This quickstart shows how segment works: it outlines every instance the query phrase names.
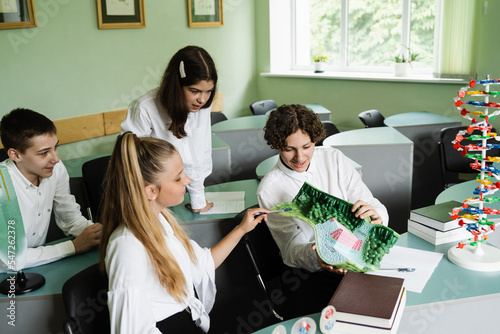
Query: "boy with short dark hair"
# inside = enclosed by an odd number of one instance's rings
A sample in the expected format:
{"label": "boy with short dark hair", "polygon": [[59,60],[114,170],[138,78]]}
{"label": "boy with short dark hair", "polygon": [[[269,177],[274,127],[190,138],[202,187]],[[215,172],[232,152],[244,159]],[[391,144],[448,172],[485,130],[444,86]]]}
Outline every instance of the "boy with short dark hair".
{"label": "boy with short dark hair", "polygon": [[[68,256],[85,252],[100,243],[102,226],[99,222],[94,224],[81,215],[80,209],[69,189],[69,177],[64,165],[60,162],[57,152],[58,141],[56,128],[53,122],[43,115],[28,109],[17,108],[3,117],[0,123],[0,134],[2,143],[9,158],[0,163],[7,168],[14,187],[22,218],[27,246],[26,256],[16,260],[14,268],[6,263],[1,263],[0,272],[36,266],[52,262]],[[65,234],[77,236],[74,240],[62,242],[54,245],[42,246],[46,240],[52,210],[54,210],[56,222]]]}

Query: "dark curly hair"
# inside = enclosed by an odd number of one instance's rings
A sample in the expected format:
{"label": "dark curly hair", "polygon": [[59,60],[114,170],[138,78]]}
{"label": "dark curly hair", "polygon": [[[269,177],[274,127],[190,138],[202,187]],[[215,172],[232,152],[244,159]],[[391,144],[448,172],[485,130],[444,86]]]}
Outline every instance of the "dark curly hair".
{"label": "dark curly hair", "polygon": [[287,146],[286,139],[291,135],[300,130],[306,133],[310,136],[312,142],[315,143],[325,138],[326,135],[325,130],[317,114],[310,109],[303,105],[295,104],[286,105],[286,104],[279,107],[271,112],[264,128],[265,133],[264,137],[268,145],[270,145],[272,149],[282,150]]}

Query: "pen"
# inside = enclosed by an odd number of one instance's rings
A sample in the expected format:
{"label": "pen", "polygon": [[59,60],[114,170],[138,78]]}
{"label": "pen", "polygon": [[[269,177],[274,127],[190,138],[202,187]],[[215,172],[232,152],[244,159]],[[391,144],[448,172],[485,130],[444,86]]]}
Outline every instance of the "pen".
{"label": "pen", "polygon": [[[293,209],[289,207],[285,207],[287,208],[284,208],[277,210],[270,211],[270,213],[274,213],[290,211]],[[264,214],[269,214],[264,212],[260,212],[256,214],[255,213],[254,217],[257,217]]]}
{"label": "pen", "polygon": [[413,272],[417,269],[413,268],[381,268],[378,270],[388,270],[402,272]]}

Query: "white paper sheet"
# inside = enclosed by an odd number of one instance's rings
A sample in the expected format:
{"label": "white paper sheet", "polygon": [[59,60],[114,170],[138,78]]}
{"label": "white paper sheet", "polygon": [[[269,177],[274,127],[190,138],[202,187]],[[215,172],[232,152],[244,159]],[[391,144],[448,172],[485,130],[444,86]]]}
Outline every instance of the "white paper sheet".
{"label": "white paper sheet", "polygon": [[243,191],[236,191],[234,192],[206,192],[205,196],[208,202],[213,202],[214,206],[209,210],[200,214],[214,214],[235,213],[239,213],[245,209],[245,200],[244,202],[245,192]]}
{"label": "white paper sheet", "polygon": [[17,0],[0,0],[0,13],[14,13],[18,12]]}
{"label": "white paper sheet", "polygon": [[109,16],[131,16],[135,15],[135,8],[134,1],[132,0],[106,0],[106,14]]}
{"label": "white paper sheet", "polygon": [[215,1],[213,0],[195,0],[194,5],[194,11],[195,15],[215,15]]}
{"label": "white paper sheet", "polygon": [[400,272],[389,270],[370,271],[366,273],[377,275],[393,277],[398,277],[406,279],[404,285],[408,291],[419,293],[421,293],[426,284],[439,262],[443,257],[442,253],[431,252],[398,246],[393,246],[390,251],[390,253],[385,255],[381,262],[380,268],[415,268],[415,272]]}

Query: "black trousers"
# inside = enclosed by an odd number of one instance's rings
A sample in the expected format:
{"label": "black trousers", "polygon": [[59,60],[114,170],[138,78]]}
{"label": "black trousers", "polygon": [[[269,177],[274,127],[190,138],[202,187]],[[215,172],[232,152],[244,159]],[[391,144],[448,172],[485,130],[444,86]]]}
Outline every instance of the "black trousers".
{"label": "black trousers", "polygon": [[282,276],[281,282],[283,289],[283,303],[278,308],[284,318],[288,319],[320,312],[327,306],[343,277],[344,276],[326,271],[321,271],[312,273],[302,269],[287,267]]}
{"label": "black trousers", "polygon": [[187,310],[184,310],[169,317],[161,321],[156,323],[156,327],[164,334],[168,333],[168,334],[172,333],[174,334],[178,333],[189,334],[204,334],[203,330],[194,323],[191,316]]}

